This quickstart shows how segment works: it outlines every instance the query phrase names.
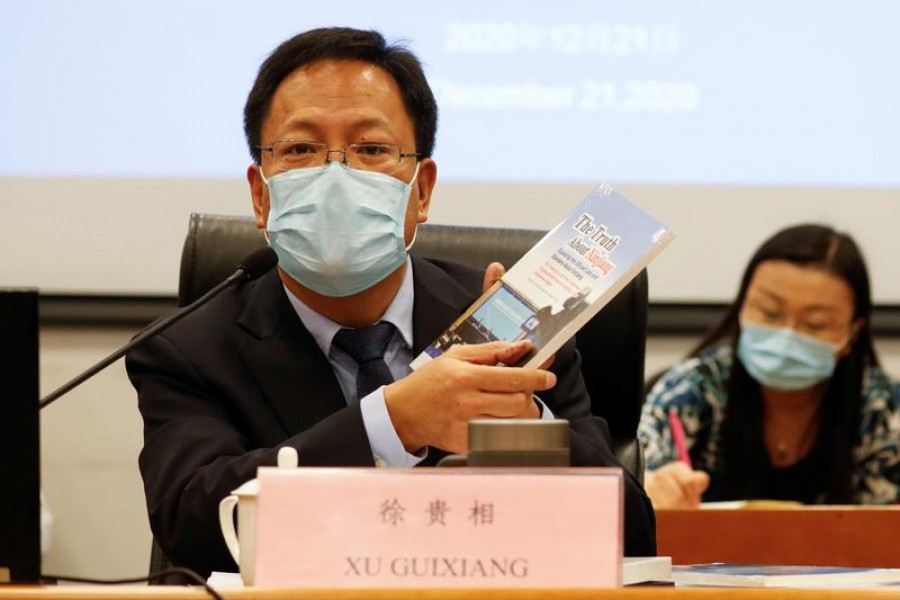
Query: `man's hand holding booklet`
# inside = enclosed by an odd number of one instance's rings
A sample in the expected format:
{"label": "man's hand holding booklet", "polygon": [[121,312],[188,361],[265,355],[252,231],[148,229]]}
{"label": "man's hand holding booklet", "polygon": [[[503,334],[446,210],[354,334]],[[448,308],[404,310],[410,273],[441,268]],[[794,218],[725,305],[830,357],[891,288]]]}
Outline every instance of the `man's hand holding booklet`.
{"label": "man's hand holding booklet", "polygon": [[675,236],[669,228],[605,184],[601,184],[568,213],[564,219],[550,231],[411,363],[414,370],[457,344],[475,344],[500,340],[504,341],[529,340],[533,349],[517,361],[514,366],[536,368],[548,359],[651,261]]}

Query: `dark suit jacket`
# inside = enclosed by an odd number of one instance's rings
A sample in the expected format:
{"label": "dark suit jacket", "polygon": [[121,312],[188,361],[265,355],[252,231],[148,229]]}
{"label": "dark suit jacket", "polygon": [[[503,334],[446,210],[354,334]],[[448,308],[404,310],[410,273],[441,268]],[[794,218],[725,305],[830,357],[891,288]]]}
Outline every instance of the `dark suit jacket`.
{"label": "dark suit jacket", "polygon": [[[229,289],[202,308],[128,354],[125,366],[137,391],[144,424],[144,444],[140,461],[152,531],[166,554],[176,564],[201,572],[236,570],[218,528],[217,502],[255,475],[258,465],[275,465],[278,447],[289,445],[297,448],[302,465],[373,466],[373,459],[358,403],[348,407],[330,364],[291,306],[278,275],[274,270],[257,280]],[[483,273],[461,265],[413,259],[415,304],[413,309],[414,355],[419,353],[468,307],[480,292]],[[556,416],[570,419],[573,465],[618,465],[611,451],[605,421],[589,415],[589,401],[580,372],[580,360],[571,343],[558,352],[553,368],[559,379],[554,389],[540,395]],[[652,507],[636,480],[625,474],[625,550],[628,555],[655,554],[655,528]],[[447,453],[432,448],[425,463],[431,465]]]}

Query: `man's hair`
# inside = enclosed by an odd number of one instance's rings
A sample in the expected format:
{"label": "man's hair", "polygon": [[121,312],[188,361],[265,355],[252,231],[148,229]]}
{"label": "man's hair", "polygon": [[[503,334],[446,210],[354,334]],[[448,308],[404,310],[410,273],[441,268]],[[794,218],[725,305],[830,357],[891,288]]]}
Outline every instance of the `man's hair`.
{"label": "man's hair", "polygon": [[270,108],[272,98],[281,82],[297,69],[323,60],[357,60],[375,65],[390,74],[398,85],[404,105],[413,124],[417,152],[428,158],[433,153],[437,124],[437,105],[418,58],[402,44],[389,44],[379,32],[336,27],[314,29],[300,34],[280,44],[261,65],[244,108],[244,129],[251,156],[259,165],[262,126]]}

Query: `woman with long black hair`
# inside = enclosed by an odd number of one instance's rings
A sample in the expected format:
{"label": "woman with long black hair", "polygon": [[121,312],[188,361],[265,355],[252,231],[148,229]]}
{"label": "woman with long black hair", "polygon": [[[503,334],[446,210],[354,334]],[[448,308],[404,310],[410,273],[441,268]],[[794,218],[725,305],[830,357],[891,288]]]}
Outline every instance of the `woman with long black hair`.
{"label": "woman with long black hair", "polygon": [[[805,503],[880,504],[900,501],[900,386],[881,371],[870,333],[871,297],[867,268],[858,246],[848,235],[820,225],[799,225],[779,231],[759,248],[745,270],[737,297],[720,323],[683,361],[668,371],[653,386],[644,405],[639,431],[648,468],[645,486],[656,508],[694,506],[701,500],[760,499],[792,500]],[[682,428],[691,466],[680,460],[673,436],[671,427]]]}

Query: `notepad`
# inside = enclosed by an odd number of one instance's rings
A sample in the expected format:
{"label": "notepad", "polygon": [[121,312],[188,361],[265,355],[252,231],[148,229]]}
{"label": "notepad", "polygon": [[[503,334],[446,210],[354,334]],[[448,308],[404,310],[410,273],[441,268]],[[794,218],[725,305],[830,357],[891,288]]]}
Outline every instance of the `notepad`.
{"label": "notepad", "polygon": [[622,585],[627,586],[649,582],[660,583],[673,583],[673,576],[672,559],[668,556],[651,556],[649,557],[624,557],[622,565]]}
{"label": "notepad", "polygon": [[673,578],[676,586],[748,587],[819,588],[846,588],[900,585],[900,569],[857,568],[853,567],[760,565],[754,565],[723,563],[708,563],[710,564],[678,565],[672,568]]}
{"label": "notepad", "polygon": [[796,501],[782,500],[755,499],[757,500],[740,500],[724,501],[702,502],[699,506],[700,509],[714,510],[731,509],[755,509],[759,510],[770,509],[790,509],[801,508],[805,505]]}

